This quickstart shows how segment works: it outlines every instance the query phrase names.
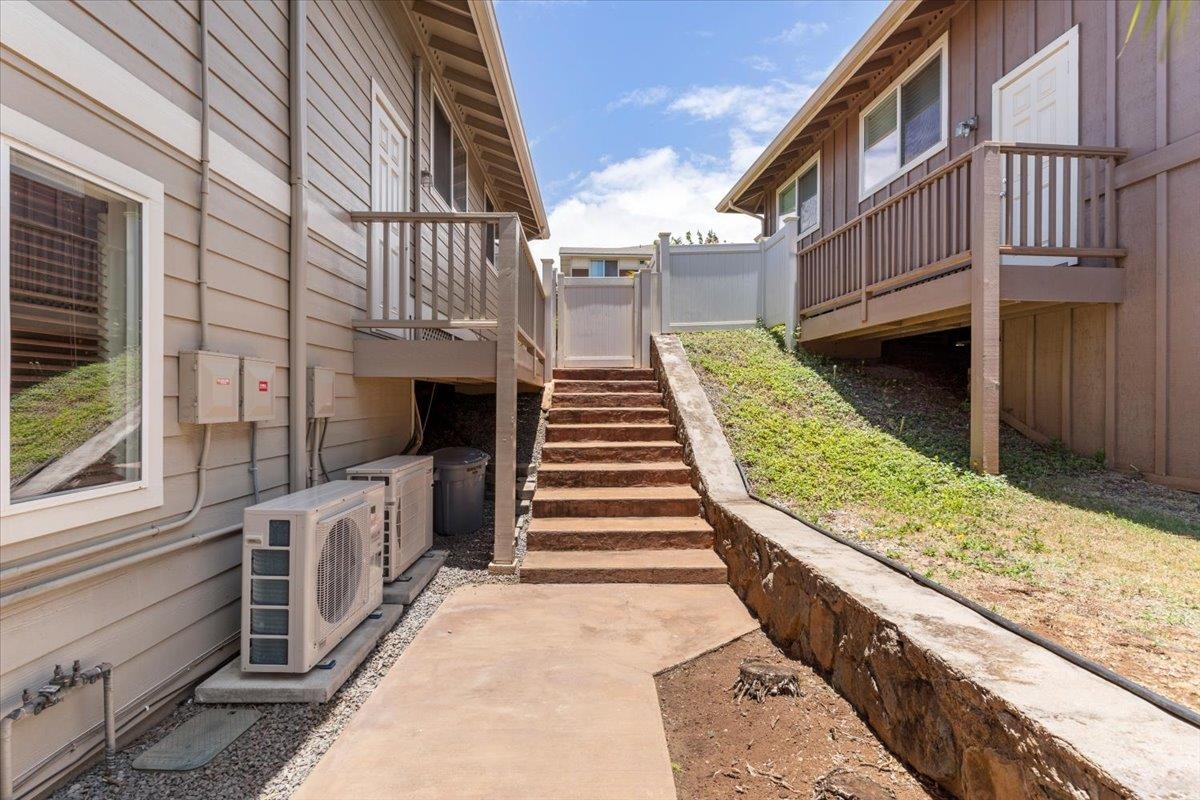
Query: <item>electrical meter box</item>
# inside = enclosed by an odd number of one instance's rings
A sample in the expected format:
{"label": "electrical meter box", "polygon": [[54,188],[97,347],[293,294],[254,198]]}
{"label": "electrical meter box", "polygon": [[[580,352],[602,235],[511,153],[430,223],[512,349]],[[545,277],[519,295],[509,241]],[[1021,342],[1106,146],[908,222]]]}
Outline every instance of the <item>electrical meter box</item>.
{"label": "electrical meter box", "polygon": [[185,351],[179,353],[179,419],[180,423],[204,424],[238,422],[240,413],[240,361],[239,356],[205,351]]}
{"label": "electrical meter box", "polygon": [[261,421],[273,419],[274,415],[275,385],[275,363],[268,360],[244,356],[241,360],[241,420],[248,422]]}
{"label": "electrical meter box", "polygon": [[319,367],[310,367],[308,373],[308,417],[313,418],[325,418],[334,416],[334,369]]}

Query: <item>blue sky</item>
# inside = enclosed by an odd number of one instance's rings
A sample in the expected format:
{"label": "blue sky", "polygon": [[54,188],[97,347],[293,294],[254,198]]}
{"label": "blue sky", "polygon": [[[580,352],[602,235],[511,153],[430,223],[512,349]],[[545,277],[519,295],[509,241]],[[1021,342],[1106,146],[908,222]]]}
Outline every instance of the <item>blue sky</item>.
{"label": "blue sky", "polygon": [[747,216],[715,214],[713,206],[887,4],[885,0],[740,2],[501,0],[496,5],[506,51],[551,225],[552,241],[534,246],[540,256],[552,256],[563,245],[625,245],[650,242],[659,230],[714,229],[726,240],[750,240],[758,224]]}

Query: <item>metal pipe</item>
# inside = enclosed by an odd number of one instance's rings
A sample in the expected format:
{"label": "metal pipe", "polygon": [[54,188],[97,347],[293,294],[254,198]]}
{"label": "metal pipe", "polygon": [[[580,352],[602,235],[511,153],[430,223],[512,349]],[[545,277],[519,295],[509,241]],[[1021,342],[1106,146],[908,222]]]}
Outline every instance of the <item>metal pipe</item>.
{"label": "metal pipe", "polygon": [[0,610],[55,590],[69,587],[76,583],[191,548],[239,531],[243,528],[240,522],[211,531],[183,538],[163,547],[144,551],[23,589],[15,591],[0,597]]}
{"label": "metal pipe", "polygon": [[110,781],[115,779],[117,771],[116,766],[117,739],[112,678],[113,668],[110,663],[105,662],[100,665],[102,680],[104,723],[105,753],[104,759],[106,776]]}
{"label": "metal pipe", "polygon": [[14,784],[12,757],[12,726],[15,721],[24,715],[22,707],[0,719],[0,800],[13,800]]}
{"label": "metal pipe", "polygon": [[[0,581],[11,583],[37,572],[80,560],[143,538],[151,538],[176,530],[192,521],[201,509],[207,486],[207,462],[211,440],[211,426],[205,424],[202,448],[197,467],[197,493],[191,509],[180,519],[166,524],[156,523],[133,530],[119,537],[85,547],[69,550],[56,556],[8,568],[0,572]],[[0,600],[1,604],[8,604],[10,595],[6,595]]]}
{"label": "metal pipe", "polygon": [[200,331],[200,350],[207,350],[209,345],[209,327],[207,311],[207,279],[209,203],[210,187],[210,120],[211,112],[209,54],[209,41],[207,11],[208,2],[201,0],[199,8],[201,86],[199,219],[197,280],[198,292],[198,312]]}
{"label": "metal pipe", "polygon": [[252,421],[250,428],[250,463],[248,469],[251,476],[252,494],[254,504],[258,504],[260,500],[259,471],[259,467],[257,459],[257,447],[258,429],[259,425],[257,421]]}
{"label": "metal pipe", "polygon": [[306,208],[307,96],[305,80],[306,58],[307,0],[291,0],[289,4],[289,113],[291,198],[290,203],[289,293],[289,487],[294,492],[306,488],[307,355],[306,339],[307,324],[307,215]]}

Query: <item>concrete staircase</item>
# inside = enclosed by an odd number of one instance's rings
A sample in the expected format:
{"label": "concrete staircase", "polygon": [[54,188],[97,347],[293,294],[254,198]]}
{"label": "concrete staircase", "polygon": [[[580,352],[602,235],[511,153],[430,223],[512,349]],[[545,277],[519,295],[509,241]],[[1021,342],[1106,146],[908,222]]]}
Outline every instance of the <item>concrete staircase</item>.
{"label": "concrete staircase", "polygon": [[554,387],[528,534],[528,549],[520,571],[522,582],[545,583],[622,582],[655,583],[725,583],[727,570],[713,550],[713,530],[700,516],[700,498],[690,484],[690,472],[650,369],[556,369]]}

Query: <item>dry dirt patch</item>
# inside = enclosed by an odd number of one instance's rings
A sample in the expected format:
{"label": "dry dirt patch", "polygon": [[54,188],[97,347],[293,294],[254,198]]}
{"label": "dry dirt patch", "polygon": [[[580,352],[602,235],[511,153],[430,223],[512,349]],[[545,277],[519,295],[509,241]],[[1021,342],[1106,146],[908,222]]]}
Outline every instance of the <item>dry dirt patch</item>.
{"label": "dry dirt patch", "polygon": [[[747,635],[722,648],[660,674],[656,680],[678,796],[687,800],[725,799],[762,800],[859,798],[863,800],[911,800],[944,796],[926,788],[882,745],[847,702],[804,663],[786,658],[760,630]],[[760,703],[745,697],[737,701],[733,688],[744,659],[761,660],[796,670],[799,696],[768,696]]]}

